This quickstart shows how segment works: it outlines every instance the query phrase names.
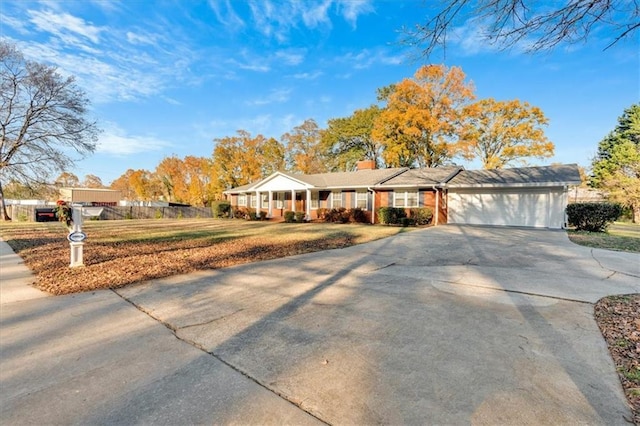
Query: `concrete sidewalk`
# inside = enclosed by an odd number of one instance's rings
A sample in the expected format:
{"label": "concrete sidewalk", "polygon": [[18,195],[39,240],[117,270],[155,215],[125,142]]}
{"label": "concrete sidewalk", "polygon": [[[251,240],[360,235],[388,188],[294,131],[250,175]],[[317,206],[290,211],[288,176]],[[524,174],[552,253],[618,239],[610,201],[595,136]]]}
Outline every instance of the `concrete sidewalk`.
{"label": "concrete sidewalk", "polygon": [[334,424],[626,424],[630,414],[615,369],[593,317],[593,303],[605,295],[640,292],[639,255],[588,249],[571,244],[563,232],[521,229],[442,226],[403,234],[363,245],[151,281],[117,290],[3,303],[0,310],[0,421],[4,424],[45,423],[96,424],[193,424],[197,423],[296,424],[323,422]]}

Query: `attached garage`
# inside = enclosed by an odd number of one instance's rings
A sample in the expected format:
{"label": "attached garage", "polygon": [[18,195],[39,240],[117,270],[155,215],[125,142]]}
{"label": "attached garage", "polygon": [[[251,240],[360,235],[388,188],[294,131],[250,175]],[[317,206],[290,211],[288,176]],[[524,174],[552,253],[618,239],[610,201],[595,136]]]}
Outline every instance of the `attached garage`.
{"label": "attached garage", "polygon": [[575,166],[554,166],[549,167],[470,171],[462,171],[447,184],[448,194],[448,223],[460,224],[516,226],[559,229],[565,226],[565,210],[567,203],[569,186],[580,184],[580,177]]}

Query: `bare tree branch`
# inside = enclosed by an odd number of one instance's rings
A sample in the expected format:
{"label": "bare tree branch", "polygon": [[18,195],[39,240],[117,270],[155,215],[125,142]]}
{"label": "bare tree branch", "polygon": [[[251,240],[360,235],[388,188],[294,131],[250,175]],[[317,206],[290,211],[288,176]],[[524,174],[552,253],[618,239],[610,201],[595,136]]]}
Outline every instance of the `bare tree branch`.
{"label": "bare tree branch", "polygon": [[484,30],[481,35],[483,41],[503,49],[524,43],[526,51],[532,52],[552,49],[562,42],[570,44],[587,41],[594,31],[607,30],[613,39],[604,49],[608,49],[640,28],[640,8],[637,0],[571,0],[559,6],[550,6],[525,0],[454,0],[449,2],[444,1],[441,8],[424,23],[416,25],[414,29],[405,31],[404,43],[419,46],[423,56],[429,57],[438,47],[445,48],[450,39],[449,34],[458,28],[464,26],[473,26]]}

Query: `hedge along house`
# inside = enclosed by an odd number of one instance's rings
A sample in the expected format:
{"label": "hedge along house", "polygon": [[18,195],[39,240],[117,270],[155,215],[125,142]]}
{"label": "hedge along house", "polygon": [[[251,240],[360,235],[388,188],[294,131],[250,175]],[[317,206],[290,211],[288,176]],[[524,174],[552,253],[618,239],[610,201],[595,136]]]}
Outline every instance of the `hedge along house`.
{"label": "hedge along house", "polygon": [[248,208],[266,212],[269,218],[281,218],[286,210],[304,212],[307,220],[317,219],[319,208],[361,208],[372,223],[377,222],[377,211],[380,207],[417,208],[429,207],[433,212],[434,225],[449,223],[525,226],[563,228],[565,221],[564,211],[567,201],[567,193],[569,186],[581,183],[577,165],[571,165],[494,170],[468,171],[456,166],[416,169],[403,168],[373,169],[373,162],[359,162],[357,171],[305,175],[276,172],[261,181],[224,191],[233,209]]}

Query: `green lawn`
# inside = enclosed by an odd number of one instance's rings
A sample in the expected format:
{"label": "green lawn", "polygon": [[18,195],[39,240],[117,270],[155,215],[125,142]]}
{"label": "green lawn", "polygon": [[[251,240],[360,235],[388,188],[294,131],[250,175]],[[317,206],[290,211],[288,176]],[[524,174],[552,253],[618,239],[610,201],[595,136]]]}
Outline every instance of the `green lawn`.
{"label": "green lawn", "polygon": [[606,233],[599,233],[569,230],[568,235],[572,242],[585,246],[605,249],[640,253],[640,225],[630,223],[616,222],[609,227]]}

